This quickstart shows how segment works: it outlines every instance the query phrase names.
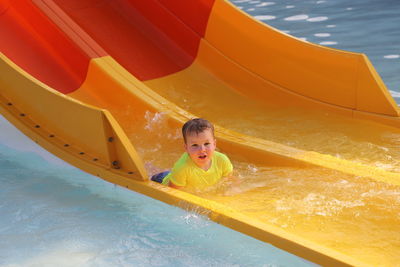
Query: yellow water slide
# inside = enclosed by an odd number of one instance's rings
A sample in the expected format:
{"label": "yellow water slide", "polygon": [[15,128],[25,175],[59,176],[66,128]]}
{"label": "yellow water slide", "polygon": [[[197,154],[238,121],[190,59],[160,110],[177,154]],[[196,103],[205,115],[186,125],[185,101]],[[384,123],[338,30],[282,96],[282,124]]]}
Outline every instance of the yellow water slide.
{"label": "yellow water slide", "polygon": [[[365,55],[326,48],[299,40],[260,23],[223,0],[195,0],[191,1],[165,0],[32,0],[0,0],[0,113],[38,144],[68,162],[103,179],[173,205],[198,212],[217,222],[322,265],[393,266],[400,261],[400,202],[399,197],[400,175],[400,126],[399,109],[380,78]],[[149,175],[171,167],[182,153],[181,126],[186,120],[199,116],[207,118],[216,125],[217,147],[232,159],[241,185],[222,184],[205,192],[185,192],[166,187],[148,180]]]}

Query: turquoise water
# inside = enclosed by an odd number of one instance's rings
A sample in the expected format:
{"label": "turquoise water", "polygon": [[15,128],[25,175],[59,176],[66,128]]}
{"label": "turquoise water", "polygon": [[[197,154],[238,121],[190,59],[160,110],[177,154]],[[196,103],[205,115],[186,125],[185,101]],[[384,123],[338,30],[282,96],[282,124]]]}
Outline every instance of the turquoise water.
{"label": "turquoise water", "polygon": [[267,244],[214,223],[194,212],[187,212],[104,181],[70,166],[48,153],[20,133],[0,116],[0,266],[145,266],[308,266],[312,265],[304,260]]}
{"label": "turquoise water", "polygon": [[231,2],[259,20],[291,35],[309,42],[339,49],[355,52],[365,53],[370,59],[398,104],[400,104],[400,0],[355,0],[351,1],[341,0],[292,0],[270,1],[248,0],[232,0]]}

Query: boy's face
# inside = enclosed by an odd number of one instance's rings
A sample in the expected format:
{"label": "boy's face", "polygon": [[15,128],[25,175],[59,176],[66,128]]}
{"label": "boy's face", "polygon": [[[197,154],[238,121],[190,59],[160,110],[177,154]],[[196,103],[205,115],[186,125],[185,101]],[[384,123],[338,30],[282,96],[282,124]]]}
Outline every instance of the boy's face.
{"label": "boy's face", "polygon": [[197,166],[205,170],[209,169],[211,165],[211,160],[216,147],[216,141],[210,129],[206,129],[198,134],[194,133],[191,133],[186,136],[186,143],[184,146],[186,151]]}

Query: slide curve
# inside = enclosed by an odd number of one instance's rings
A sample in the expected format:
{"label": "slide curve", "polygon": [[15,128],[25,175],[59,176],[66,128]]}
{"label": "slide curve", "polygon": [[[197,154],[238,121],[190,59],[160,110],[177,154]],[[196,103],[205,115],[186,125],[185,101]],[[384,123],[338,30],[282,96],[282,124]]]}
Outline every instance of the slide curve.
{"label": "slide curve", "polygon": [[[380,265],[384,256],[387,265],[398,261],[398,239],[388,242],[385,256],[377,249],[364,254],[364,236],[351,229],[348,236],[343,238],[343,243],[325,241],[321,232],[315,236],[311,234],[321,222],[311,221],[306,231],[286,229],[265,220],[269,215],[261,204],[269,201],[261,189],[267,185],[252,185],[236,194],[194,194],[176,190],[148,181],[149,172],[170,167],[181,151],[176,149],[181,125],[190,118],[202,115],[215,123],[218,147],[232,159],[241,173],[250,165],[257,169],[290,170],[299,173],[329,174],[355,180],[362,179],[394,188],[400,186],[400,174],[396,170],[380,168],[372,164],[350,160],[303,144],[295,145],[280,142],[277,136],[271,136],[271,129],[279,129],[278,135],[292,131],[296,134],[294,141],[307,134],[286,123],[295,118],[293,125],[310,121],[323,125],[337,124],[337,128],[349,128],[351,136],[356,140],[361,132],[368,131],[367,137],[383,147],[390,141],[378,139],[383,132],[397,136],[400,126],[399,109],[366,55],[322,47],[293,38],[255,20],[224,0],[179,1],[175,0],[67,0],[0,0],[0,113],[32,139],[51,152],[70,163],[94,175],[173,205],[202,212],[215,221],[322,265]],[[400,225],[394,212],[388,215],[393,225]],[[267,172],[262,174],[257,183],[270,179]],[[326,221],[327,229],[335,229],[335,223]],[[385,220],[373,226],[384,228]],[[264,127],[277,122],[277,128]],[[243,180],[258,174],[245,174]]]}

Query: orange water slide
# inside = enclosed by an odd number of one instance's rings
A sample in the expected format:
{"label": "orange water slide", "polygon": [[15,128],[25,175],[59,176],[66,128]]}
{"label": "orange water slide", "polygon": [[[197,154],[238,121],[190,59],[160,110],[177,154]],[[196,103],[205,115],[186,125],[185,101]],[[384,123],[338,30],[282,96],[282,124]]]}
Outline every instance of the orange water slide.
{"label": "orange water slide", "polygon": [[[304,117],[297,112],[303,110],[313,113],[328,112],[349,125],[354,136],[367,128],[373,141],[384,132],[397,133],[400,124],[399,109],[365,55],[329,49],[298,40],[260,23],[238,10],[227,1],[213,0],[180,1],[176,0],[80,0],[1,0],[0,5],[0,112],[22,131],[51,152],[82,169],[109,181],[142,193],[165,202],[187,208],[198,207],[205,210],[211,219],[318,263],[329,265],[363,265],[381,260],[378,249],[366,257],[359,253],[349,253],[348,246],[359,252],[362,248],[359,235],[350,232],[354,242],[334,246],[298,232],[289,232],[259,219],[266,215],[245,212],[258,192],[235,196],[241,204],[233,208],[228,205],[232,199],[219,197],[207,199],[149,182],[145,163],[152,162],[162,169],[171,166],[177,153],[176,131],[186,119],[196,116],[205,116],[216,124],[216,135],[219,147],[235,161],[265,166],[297,168],[306,171],[316,167],[356,177],[365,177],[395,186],[400,186],[399,173],[307,150],[271,142],[262,127],[265,121],[258,119],[271,114],[298,116],[300,122],[311,118],[319,122],[317,117]],[[165,117],[159,135],[149,130],[159,114]],[[387,255],[394,255],[397,247],[395,242],[388,247]],[[262,129],[251,137],[245,129]],[[379,124],[364,124],[357,119],[375,121]],[[388,256],[387,264],[398,258]],[[316,228],[316,222],[310,224],[310,229]],[[239,127],[232,125],[239,121]]]}
{"label": "orange water slide", "polygon": [[[196,91],[196,76],[216,76],[215,82],[208,86],[217,94],[221,91],[232,89],[255,99],[270,103],[290,102],[295,105],[324,107],[354,117],[378,118],[381,122],[398,125],[398,108],[380,78],[364,55],[325,48],[297,40],[255,21],[239,11],[225,1],[193,1],[183,5],[177,1],[89,1],[33,1],[39,8],[71,38],[74,30],[88,34],[83,42],[89,42],[92,47],[98,45],[104,51],[98,51],[98,57],[108,54],[137,78],[158,92],[167,84],[179,91],[181,87],[190,85]],[[67,62],[80,58],[76,56],[62,62],[75,65],[73,72],[83,73],[85,65],[81,63]],[[55,33],[47,32],[38,33],[43,36]],[[32,66],[30,71],[49,68],[36,68]],[[71,30],[66,25],[76,25]],[[19,42],[15,40],[8,45]],[[176,73],[173,78],[169,75]],[[187,81],[184,85],[181,80]],[[93,58],[94,54],[88,54]]]}

